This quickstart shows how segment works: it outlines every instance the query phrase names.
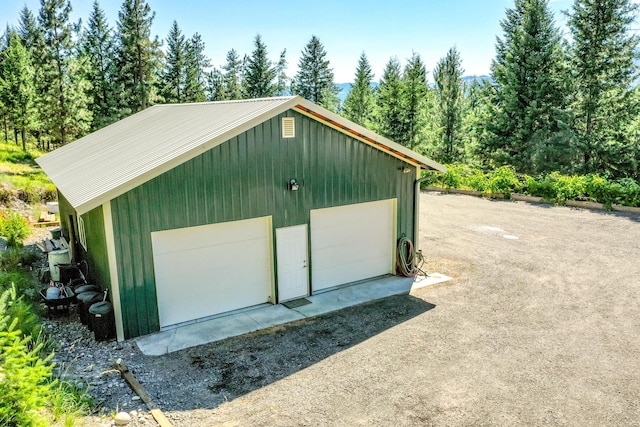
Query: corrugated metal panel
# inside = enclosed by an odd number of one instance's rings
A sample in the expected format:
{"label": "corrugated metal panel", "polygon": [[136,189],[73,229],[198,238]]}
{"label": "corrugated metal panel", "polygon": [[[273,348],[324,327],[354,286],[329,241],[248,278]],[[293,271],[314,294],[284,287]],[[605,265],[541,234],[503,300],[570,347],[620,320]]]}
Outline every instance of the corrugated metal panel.
{"label": "corrugated metal panel", "polygon": [[390,152],[407,162],[444,171],[444,167],[429,159],[401,146],[299,97],[281,97],[260,99],[206,103],[156,105],[102,129],[37,159],[40,164],[78,213],[85,213],[188,160],[274,116],[294,107],[308,115],[381,150]]}
{"label": "corrugated metal panel", "polygon": [[[398,198],[398,234],[413,238],[413,184],[417,168],[411,167],[411,173],[402,173],[405,162],[294,111],[280,114],[113,200],[112,205],[121,300],[126,337],[133,337],[157,331],[159,327],[150,232],[272,215],[273,227],[277,228],[309,223],[309,211],[313,209],[384,199]],[[283,116],[296,116],[296,138],[282,139],[280,127]],[[294,177],[301,183],[300,191],[288,191],[286,183]],[[247,254],[247,263],[251,264],[251,254]]]}
{"label": "corrugated metal panel", "polygon": [[110,280],[103,214],[102,207],[99,207],[81,216],[84,222],[88,253],[80,248],[82,258],[87,260],[89,268],[89,275],[88,280],[95,283],[103,289],[110,289]]}
{"label": "corrugated metal panel", "polygon": [[37,160],[76,210],[83,213],[159,174],[197,155],[234,135],[243,131],[273,114],[277,114],[293,97],[191,104],[156,105],[102,129],[42,157]]}

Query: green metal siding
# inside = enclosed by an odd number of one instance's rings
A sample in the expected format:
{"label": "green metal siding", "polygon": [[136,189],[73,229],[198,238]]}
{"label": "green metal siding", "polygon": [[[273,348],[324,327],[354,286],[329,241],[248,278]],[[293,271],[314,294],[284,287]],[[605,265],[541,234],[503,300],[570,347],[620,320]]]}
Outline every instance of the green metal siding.
{"label": "green metal siding", "polygon": [[74,215],[74,219],[76,214],[75,210],[60,191],[58,191],[58,198],[60,221],[60,225],[62,232],[62,234],[69,243],[70,241],[70,234],[71,226],[69,217]]}
{"label": "green metal siding", "polygon": [[[156,231],[252,218],[271,215],[274,228],[309,223],[310,210],[341,205],[394,198],[398,200],[398,236],[405,235],[413,239],[413,218],[415,167],[408,173],[401,173],[406,163],[301,114],[290,110],[259,125],[111,201],[125,337],[129,338],[157,331],[159,327],[151,239],[151,232]],[[296,138],[281,139],[280,120],[286,116],[296,116]],[[301,184],[299,192],[287,190],[287,182],[293,177]]]}
{"label": "green metal siding", "polygon": [[[102,207],[98,207],[81,216],[84,223],[87,248],[87,252],[79,245],[81,257],[87,261],[89,267],[88,276],[88,281],[99,286],[102,289],[110,289],[110,279],[108,258]],[[109,298],[113,297],[109,294]]]}
{"label": "green metal siding", "polygon": [[[106,289],[110,288],[110,279],[102,207],[99,207],[81,216],[84,222],[87,247],[87,251],[79,244],[75,244],[75,262],[79,262],[83,260],[87,261],[88,267],[88,275],[87,279],[90,283],[98,285],[102,289]],[[77,225],[77,213],[67,200],[62,193],[58,192],[58,198],[60,213],[62,233],[67,240],[71,243],[70,231],[72,227],[71,220]]]}

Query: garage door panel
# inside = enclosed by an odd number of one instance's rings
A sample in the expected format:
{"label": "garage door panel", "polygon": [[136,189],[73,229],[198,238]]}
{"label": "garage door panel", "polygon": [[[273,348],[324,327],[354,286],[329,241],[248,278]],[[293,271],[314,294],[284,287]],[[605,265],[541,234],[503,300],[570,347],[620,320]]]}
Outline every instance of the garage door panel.
{"label": "garage door panel", "polygon": [[385,256],[381,257],[371,258],[347,265],[337,265],[319,270],[318,275],[322,277],[328,285],[327,287],[336,286],[341,284],[354,282],[368,278],[385,275],[389,273],[388,262],[387,256]]}
{"label": "garage door panel", "polygon": [[[327,247],[314,251],[314,255],[325,261],[322,264],[326,263],[328,266],[348,264],[372,258],[376,258],[385,257],[389,252],[386,245],[391,239],[377,239],[374,241],[368,241],[369,247],[363,247],[361,242],[352,242],[348,245]],[[383,265],[387,266],[388,261]]]}
{"label": "garage door panel", "polygon": [[[167,326],[268,302],[271,292],[272,280],[270,226],[269,218],[257,219],[152,233],[158,304],[161,327]],[[251,268],[246,267],[250,257]],[[235,241],[231,240],[231,236],[235,236]]]}
{"label": "garage door panel", "polygon": [[[261,221],[249,220],[243,220],[228,223],[209,225],[185,228],[152,233],[154,254],[170,253],[196,249],[207,246],[222,246],[233,242],[250,241],[256,239],[264,238],[265,230],[265,226]],[[203,236],[209,236],[215,234],[215,239],[211,240],[203,239]],[[159,234],[163,237],[158,238]]]}
{"label": "garage door panel", "polygon": [[379,201],[315,210],[311,213],[312,285],[314,291],[390,273],[392,268],[395,234],[394,230],[395,208],[394,200]]}

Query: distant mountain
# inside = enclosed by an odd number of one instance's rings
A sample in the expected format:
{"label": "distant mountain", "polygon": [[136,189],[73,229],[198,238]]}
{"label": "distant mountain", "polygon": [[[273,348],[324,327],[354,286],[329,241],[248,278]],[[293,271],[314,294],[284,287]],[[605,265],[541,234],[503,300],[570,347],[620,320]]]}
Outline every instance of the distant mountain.
{"label": "distant mountain", "polygon": [[[341,90],[337,95],[341,103],[343,103],[351,89],[352,83],[339,83],[335,85]],[[486,79],[490,82],[494,82],[489,75],[481,75],[477,76],[473,75],[471,76],[465,76],[461,79],[469,85],[475,81],[481,82]],[[378,86],[378,82],[372,82],[371,85],[374,89]],[[430,81],[428,86],[432,87],[436,84]]]}

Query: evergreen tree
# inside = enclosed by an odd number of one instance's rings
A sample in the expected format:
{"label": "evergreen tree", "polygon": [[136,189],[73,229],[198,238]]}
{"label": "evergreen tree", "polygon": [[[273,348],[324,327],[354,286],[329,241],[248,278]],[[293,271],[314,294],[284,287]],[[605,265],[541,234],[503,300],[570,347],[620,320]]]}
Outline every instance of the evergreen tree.
{"label": "evergreen tree", "polygon": [[437,63],[433,73],[435,84],[435,104],[437,135],[436,150],[438,160],[445,163],[452,163],[461,161],[464,157],[464,147],[462,133],[462,121],[464,105],[464,84],[462,78],[464,71],[462,67],[460,55],[455,47],[449,50],[446,56]]}
{"label": "evergreen tree", "polygon": [[35,90],[33,78],[33,69],[29,55],[16,32],[12,30],[9,34],[9,45],[3,50],[1,59],[2,69],[0,76],[0,91],[3,105],[14,128],[15,143],[18,144],[17,133],[21,133],[22,147],[26,151],[26,133],[30,131],[35,119]]}
{"label": "evergreen tree", "polygon": [[118,15],[117,34],[118,44],[116,54],[116,61],[119,72],[118,79],[122,90],[121,106],[124,110],[124,115],[144,109],[156,101],[155,84],[155,78],[160,56],[158,37],[150,40],[151,26],[155,15],[145,0],[125,0]]}
{"label": "evergreen tree", "polygon": [[207,99],[210,101],[219,101],[231,99],[228,95],[226,90],[225,77],[217,68],[213,68],[207,75],[206,80],[206,87]]}
{"label": "evergreen tree", "polygon": [[205,46],[200,34],[196,33],[187,41],[185,63],[185,73],[184,102],[201,102],[206,101],[206,69],[210,67],[211,63],[204,53]]}
{"label": "evergreen tree", "polygon": [[32,126],[32,132],[38,141],[38,145],[41,149],[45,148],[43,143],[44,123],[47,116],[47,110],[46,99],[44,95],[46,87],[46,82],[44,76],[44,64],[46,57],[46,51],[43,33],[34,14],[25,6],[20,12],[18,32],[22,42],[29,54],[33,65],[33,78],[35,94],[35,105],[36,113]]}
{"label": "evergreen tree", "polygon": [[336,95],[341,91],[334,83],[334,75],[328,59],[326,59],[326,52],[323,45],[315,35],[314,35],[302,51],[302,55],[299,61],[299,68],[297,73],[292,82],[292,92],[304,98],[324,107],[335,111],[339,105],[339,100]]}
{"label": "evergreen tree", "polygon": [[160,93],[166,103],[179,103],[184,101],[184,88],[186,80],[185,74],[186,54],[186,41],[184,36],[178,26],[177,21],[174,20],[170,29],[166,40],[167,48],[164,66],[160,76],[159,84],[161,89]]}
{"label": "evergreen tree", "polygon": [[355,82],[351,85],[351,89],[344,102],[344,109],[342,114],[347,118],[358,124],[366,127],[370,127],[375,105],[374,94],[371,85],[374,75],[365,53],[363,52],[360,57],[355,75]]}
{"label": "evergreen tree", "polygon": [[8,44],[10,29],[8,25],[5,32],[0,39],[0,114],[2,118],[3,128],[4,142],[8,144],[9,124],[9,108],[7,104],[5,91],[7,90],[4,81],[4,74],[3,63]]}
{"label": "evergreen tree", "polygon": [[575,104],[576,114],[575,128],[579,138],[579,152],[582,170],[585,173],[597,171],[622,176],[635,172],[638,168],[637,157],[633,153],[639,149],[627,138],[626,130],[635,118],[638,110],[632,91],[632,84],[637,75],[633,59],[637,59],[638,37],[632,33],[631,25],[637,16],[638,5],[629,0],[575,0],[569,19],[569,25],[573,40],[571,58],[573,74],[577,95]]}
{"label": "evergreen tree", "polygon": [[568,82],[559,32],[555,25],[547,0],[516,0],[513,9],[508,9],[501,25],[504,32],[503,38],[496,41],[496,57],[492,64],[492,74],[496,87],[496,98],[488,127],[492,135],[485,148],[496,165],[510,164],[524,172],[545,172],[565,169],[570,165],[572,136],[569,128],[570,118],[567,108],[568,96]]}
{"label": "evergreen tree", "polygon": [[41,7],[39,17],[39,22],[42,29],[44,42],[46,49],[43,65],[43,75],[45,82],[45,90],[44,97],[47,107],[47,117],[44,124],[49,137],[52,141],[63,145],[88,131],[91,120],[91,113],[87,108],[88,101],[85,91],[89,88],[82,69],[84,65],[73,56],[73,41],[74,25],[69,22],[69,15],[71,11],[71,3],[67,0],[41,0]]}
{"label": "evergreen tree", "polygon": [[491,120],[491,116],[493,109],[493,103],[496,98],[496,89],[494,85],[486,79],[479,80],[474,79],[468,87],[464,102],[465,106],[462,121],[462,135],[464,140],[465,158],[466,163],[475,166],[485,168],[489,168],[488,158],[485,151],[490,134],[487,128],[487,124]]}
{"label": "evergreen tree", "polygon": [[429,87],[428,89],[426,67],[417,53],[413,53],[405,68],[402,80],[404,86],[403,99],[404,132],[401,139],[397,141],[413,150],[422,143],[421,133],[425,125],[425,109],[427,105]]}
{"label": "evergreen tree", "polygon": [[243,98],[242,88],[243,86],[243,81],[242,77],[243,73],[243,62],[239,57],[237,52],[233,49],[232,49],[227,53],[225,65],[221,68],[224,70],[223,82],[225,87],[223,91],[217,91],[218,94],[224,92],[225,98],[220,99],[228,99],[235,100]]}
{"label": "evergreen tree", "polygon": [[91,130],[96,130],[114,122],[120,118],[117,100],[118,96],[116,83],[117,71],[115,61],[115,46],[113,40],[113,33],[107,22],[104,12],[96,0],[93,4],[93,8],[88,19],[88,24],[84,33],[81,49],[89,64],[87,79],[91,85],[88,95],[92,98],[89,107],[93,116]]}
{"label": "evergreen tree", "polygon": [[286,73],[287,64],[286,57],[286,48],[281,53],[278,63],[276,65],[276,89],[275,96],[285,96],[290,94],[290,79]]}
{"label": "evergreen tree", "polygon": [[261,37],[258,33],[254,41],[255,48],[248,60],[244,69],[244,94],[246,98],[255,98],[270,97],[274,95],[277,89],[275,82],[277,71],[272,62],[268,59],[266,46],[262,41]]}
{"label": "evergreen tree", "polygon": [[401,66],[397,58],[393,56],[387,63],[383,71],[383,74],[379,83],[379,91],[376,99],[377,105],[377,115],[375,129],[377,132],[393,141],[398,142],[403,141],[405,133],[404,120],[404,107],[402,102],[404,95],[404,89],[402,81]]}

